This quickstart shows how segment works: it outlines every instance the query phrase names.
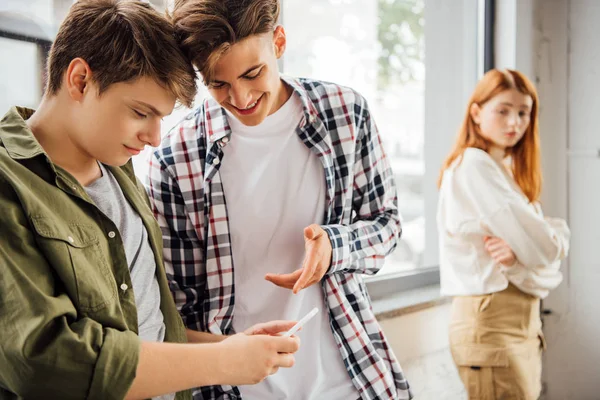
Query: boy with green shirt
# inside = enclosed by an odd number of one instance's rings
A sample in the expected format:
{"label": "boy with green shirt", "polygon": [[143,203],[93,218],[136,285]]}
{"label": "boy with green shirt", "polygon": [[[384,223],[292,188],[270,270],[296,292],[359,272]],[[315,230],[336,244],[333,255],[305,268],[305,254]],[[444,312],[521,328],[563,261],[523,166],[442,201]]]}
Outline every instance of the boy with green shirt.
{"label": "boy with green shirt", "polygon": [[196,92],[194,69],[178,48],[171,24],[147,4],[139,1],[81,0],[74,4],[59,30],[49,55],[47,90],[37,111],[14,106],[0,121],[0,365],[0,399],[26,398],[93,399],[151,398],[191,398],[189,388],[214,384],[239,385],[257,383],[281,367],[292,367],[298,339],[273,336],[291,327],[294,322],[278,321],[257,325],[238,335],[227,337],[186,330],[174,305],[163,264],[161,232],[152,215],[144,190],[135,178],[130,158],[147,146],[159,145],[161,118],[171,113],[177,100],[189,106]]}

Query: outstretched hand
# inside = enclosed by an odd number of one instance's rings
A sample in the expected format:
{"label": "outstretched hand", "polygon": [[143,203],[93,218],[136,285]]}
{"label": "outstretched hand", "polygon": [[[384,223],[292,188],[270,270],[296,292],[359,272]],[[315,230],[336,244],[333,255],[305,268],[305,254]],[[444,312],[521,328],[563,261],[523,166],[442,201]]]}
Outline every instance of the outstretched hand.
{"label": "outstretched hand", "polygon": [[330,266],[332,254],[332,248],[329,236],[326,231],[316,224],[312,224],[304,229],[305,251],[305,257],[301,268],[291,273],[285,274],[276,274],[270,273],[265,276],[265,279],[283,288],[292,289],[294,294],[318,282],[324,277]]}

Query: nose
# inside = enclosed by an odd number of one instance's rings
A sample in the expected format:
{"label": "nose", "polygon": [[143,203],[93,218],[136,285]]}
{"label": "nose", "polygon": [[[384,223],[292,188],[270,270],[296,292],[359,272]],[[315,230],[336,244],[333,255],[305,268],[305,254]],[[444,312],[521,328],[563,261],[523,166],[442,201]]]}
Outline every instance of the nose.
{"label": "nose", "polygon": [[155,118],[149,126],[145,132],[138,136],[143,143],[152,147],[157,147],[160,145],[161,135],[161,121],[159,118]]}
{"label": "nose", "polygon": [[238,84],[236,85],[231,85],[229,91],[229,95],[231,99],[231,104],[238,108],[243,109],[247,108],[251,104],[252,100],[251,91],[242,84]]}
{"label": "nose", "polygon": [[508,121],[509,126],[514,127],[517,125],[520,119],[519,115],[516,113],[510,113]]}

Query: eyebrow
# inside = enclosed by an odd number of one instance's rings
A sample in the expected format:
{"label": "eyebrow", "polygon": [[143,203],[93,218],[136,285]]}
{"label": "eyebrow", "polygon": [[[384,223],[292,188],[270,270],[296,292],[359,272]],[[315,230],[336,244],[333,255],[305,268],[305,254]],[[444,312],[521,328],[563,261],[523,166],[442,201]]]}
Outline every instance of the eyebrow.
{"label": "eyebrow", "polygon": [[[243,73],[238,76],[238,79],[243,77],[245,76],[254,70],[264,65],[263,63],[259,63],[261,64],[257,64],[249,68]],[[227,82],[216,80],[212,80],[213,83],[217,83],[224,84]]]}
{"label": "eyebrow", "polygon": [[147,108],[154,114],[162,118],[162,117],[166,116],[160,112],[153,106],[149,104],[139,100],[132,100],[135,102]]}
{"label": "eyebrow", "polygon": [[[514,105],[512,103],[508,102],[504,102],[499,104],[507,106],[510,106],[508,107],[513,107]],[[529,109],[530,107],[530,106],[526,104],[523,104],[518,107],[522,108],[526,108]]]}

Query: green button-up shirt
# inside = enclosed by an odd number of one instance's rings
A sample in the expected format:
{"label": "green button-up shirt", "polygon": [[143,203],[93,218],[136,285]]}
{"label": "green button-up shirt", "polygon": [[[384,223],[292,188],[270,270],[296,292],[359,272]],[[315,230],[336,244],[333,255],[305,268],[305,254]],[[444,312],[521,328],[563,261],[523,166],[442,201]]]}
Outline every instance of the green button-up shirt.
{"label": "green button-up shirt", "polygon": [[[0,399],[26,398],[89,399],[123,399],[135,376],[140,350],[136,305],[126,255],[116,225],[98,209],[75,178],[50,160],[25,123],[34,110],[14,107],[0,120]],[[108,167],[118,181],[125,196],[143,220],[156,261],[156,276],[160,287],[161,307],[166,328],[165,342],[185,342],[185,330],[170,293],[163,264],[161,232],[149,207],[144,189],[135,178],[133,168],[131,162],[120,168]],[[190,391],[178,393],[177,399],[191,398]]]}

